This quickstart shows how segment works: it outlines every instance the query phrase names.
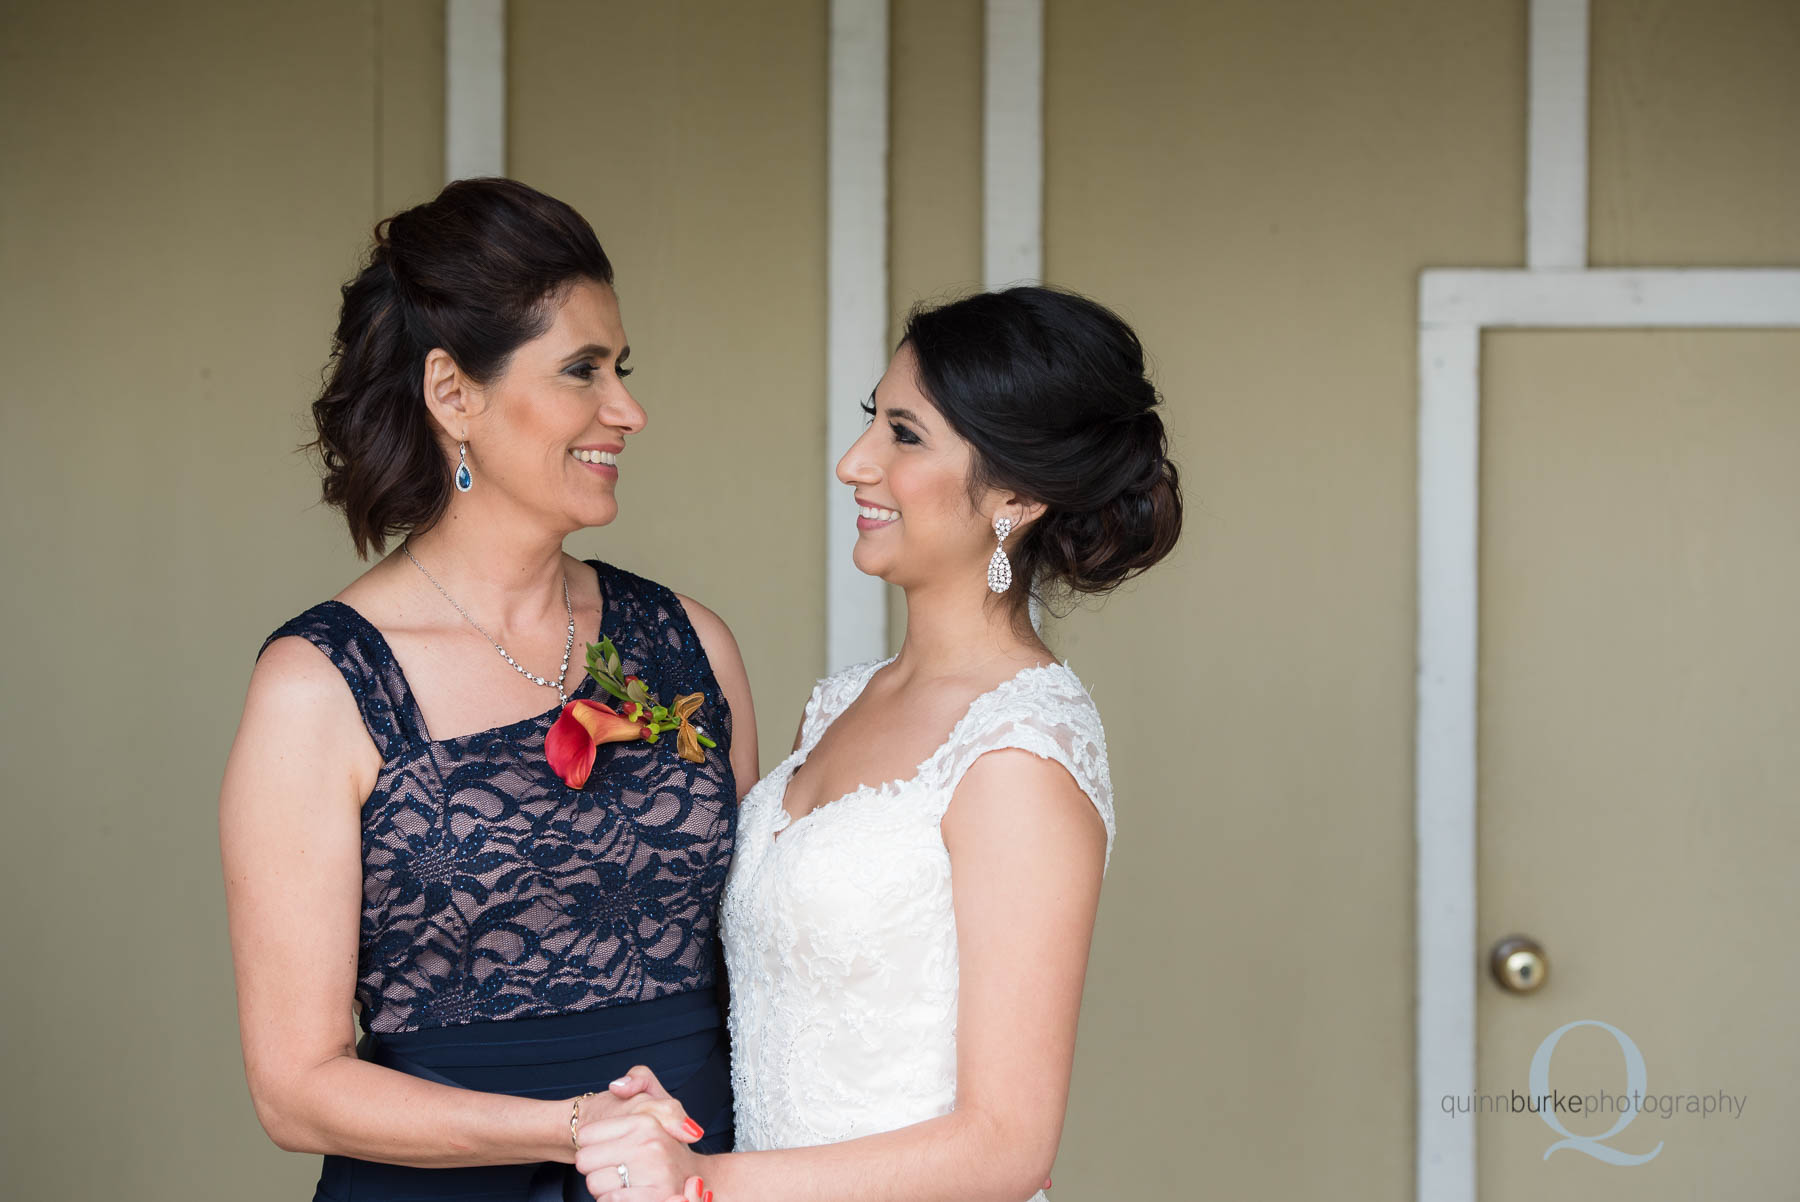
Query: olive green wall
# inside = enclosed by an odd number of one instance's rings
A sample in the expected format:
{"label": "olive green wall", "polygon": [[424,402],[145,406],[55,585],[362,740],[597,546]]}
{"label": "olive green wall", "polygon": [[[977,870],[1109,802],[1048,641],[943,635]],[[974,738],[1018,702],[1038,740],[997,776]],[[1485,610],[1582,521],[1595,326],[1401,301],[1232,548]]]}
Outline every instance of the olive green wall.
{"label": "olive green wall", "polygon": [[359,568],[296,447],[328,347],[338,296],[378,214],[432,195],[442,181],[442,16],[436,3],[68,3],[6,4],[0,26],[0,354],[4,359],[0,488],[9,582],[0,604],[9,653],[0,716],[5,755],[5,1033],[9,1081],[0,1105],[0,1154],[10,1197],[182,1199],[308,1196],[317,1167],[274,1149],[258,1127],[244,1086],[219,868],[216,795],[254,653],[269,629],[340,587]]}
{"label": "olive green wall", "polygon": [[801,705],[824,668],[824,515],[820,499],[824,453],[826,21],[825,0],[760,0],[755,4],[597,4],[582,0],[514,0],[508,32],[508,172],[574,205],[594,226],[612,259],[635,371],[631,389],[649,416],[620,489],[621,517],[611,526],[572,537],[569,547],[643,572],[716,609],[734,629],[753,685],[763,763],[771,767],[788,753]]}
{"label": "olive green wall", "polygon": [[[1138,329],[1156,362],[1189,501],[1187,534],[1172,560],[1104,605],[1062,623],[1061,643],[1106,715],[1120,828],[1090,970],[1075,1088],[1055,1179],[1078,1200],[1169,1189],[1190,1197],[1397,1199],[1413,1191],[1413,709],[1415,614],[1415,296],[1421,268],[1523,266],[1527,4],[1438,0],[1211,0],[1204,4],[1049,0],[1046,39],[1046,276],[1112,302]],[[1799,8],[1787,0],[1596,0],[1592,8],[1591,239],[1594,266],[1800,266]]]}
{"label": "olive green wall", "polygon": [[[1050,626],[1107,717],[1120,830],[1101,914],[1055,1196],[1409,1197],[1412,1178],[1412,800],[1414,288],[1421,267],[1521,264],[1526,33],[1524,1],[1049,0],[1046,36],[1046,275],[1117,306],[1150,347],[1189,497],[1187,536],[1171,561],[1106,603]],[[443,16],[436,0],[316,0],[306,5],[90,0],[0,7],[0,434],[9,664],[0,709],[5,762],[5,1033],[9,1069],[0,1152],[16,1197],[307,1197],[317,1161],[276,1151],[254,1123],[242,1077],[216,849],[216,787],[252,658],[264,634],[359,570],[297,446],[345,280],[379,215],[434,194],[442,179]],[[612,255],[649,421],[618,523],[570,544],[663,579],[717,608],[738,632],[756,689],[765,765],[782,755],[822,655],[826,0],[717,4],[512,0],[509,24],[509,171],[583,210]],[[1593,242],[1596,263],[1800,265],[1797,11],[1784,0],[1601,0],[1594,15]],[[981,22],[973,2],[893,0],[892,288],[895,311],[979,278]]]}
{"label": "olive green wall", "polygon": [[1051,4],[1047,34],[1046,274],[1118,305],[1154,357],[1188,503],[1184,541],[1165,567],[1066,624],[1065,647],[1106,716],[1121,828],[1090,971],[1079,1072],[1057,1179],[1078,1199],[1108,1197],[1108,1182],[1192,1189],[1194,1196],[1382,1200],[1410,1197],[1412,1174],[1412,818],[1414,290],[1423,266],[1516,266],[1523,256],[1524,5],[1411,0],[1329,5],[1238,0],[1197,5]]}
{"label": "olive green wall", "polygon": [[[124,1187],[145,1201],[226,1197],[309,1197],[317,1159],[280,1153],[257,1127],[243,1080],[218,864],[215,798],[256,647],[284,618],[333,593],[361,569],[299,446],[335,322],[337,299],[380,215],[431,197],[443,183],[444,13],[435,0],[272,4],[91,2],[7,6],[0,31],[5,384],[4,441],[17,461],[1,483],[12,577],[3,612],[18,637],[1,702],[7,767],[5,1028],[12,1071],[3,1111],[6,1178],[26,1196],[97,1196]],[[617,525],[570,539],[570,549],[643,571],[707,602],[732,620],[770,719],[761,734],[765,760],[786,753],[798,704],[823,668],[822,560],[823,519],[816,486],[823,457],[825,10],[822,0],[777,8],[514,2],[509,27],[509,172],[573,203],[594,223],[613,259],[649,422]]]}

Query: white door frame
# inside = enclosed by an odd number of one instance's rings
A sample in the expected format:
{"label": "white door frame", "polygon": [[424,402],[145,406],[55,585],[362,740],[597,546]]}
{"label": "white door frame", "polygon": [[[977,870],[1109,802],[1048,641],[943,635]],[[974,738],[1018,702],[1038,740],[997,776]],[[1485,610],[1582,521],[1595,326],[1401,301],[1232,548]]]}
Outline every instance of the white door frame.
{"label": "white door frame", "polygon": [[829,54],[827,184],[827,371],[823,403],[824,461],[821,482],[825,508],[825,673],[887,654],[887,595],[884,581],[859,571],[852,558],[857,536],[850,491],[836,479],[836,462],[862,432],[857,401],[872,389],[887,365],[888,286],[889,12],[887,0],[832,0],[829,9]]}
{"label": "white door frame", "polygon": [[506,73],[506,0],[445,0],[445,160],[446,183],[464,178],[505,175]]}
{"label": "white door frame", "polygon": [[1480,401],[1480,336],[1489,328],[1800,328],[1800,270],[1591,270],[1586,267],[1588,0],[1532,0],[1526,270],[1427,270],[1421,273],[1418,318],[1418,607],[1415,752],[1416,916],[1416,1197],[1419,1202],[1476,1202],[1476,1151],[1474,1117],[1444,1114],[1442,1098],[1469,1095],[1476,1090],[1476,991],[1484,960],[1477,944],[1477,706]]}
{"label": "white door frame", "polygon": [[1417,1202],[1475,1202],[1475,1123],[1469,1115],[1445,1115],[1441,1099],[1475,1092],[1476,989],[1483,957],[1476,941],[1476,822],[1480,341],[1486,328],[1800,328],[1800,270],[1585,271],[1575,272],[1427,270],[1420,284],[1418,449],[1418,606],[1415,825],[1417,845]]}
{"label": "white door frame", "polygon": [[[830,7],[830,63],[828,158],[828,360],[825,405],[826,583],[826,672],[887,654],[887,591],[881,580],[861,573],[852,560],[857,532],[845,488],[835,478],[835,462],[861,431],[853,400],[878,379],[887,364],[889,192],[887,176],[890,72],[889,6],[886,0],[832,0]],[[1039,280],[1042,258],[1044,0],[985,0],[983,120],[983,273],[987,289]],[[1040,619],[1033,601],[1033,624]]]}

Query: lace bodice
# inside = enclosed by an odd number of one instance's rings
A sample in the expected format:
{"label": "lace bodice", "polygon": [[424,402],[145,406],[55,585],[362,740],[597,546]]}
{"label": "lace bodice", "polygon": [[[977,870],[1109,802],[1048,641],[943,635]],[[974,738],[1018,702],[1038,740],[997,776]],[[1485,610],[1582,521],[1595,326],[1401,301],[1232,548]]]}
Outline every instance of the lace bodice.
{"label": "lace bodice", "polygon": [[[402,670],[382,633],[346,603],[323,601],[276,630],[263,645],[296,634],[324,651],[345,678],[384,764],[362,810],[363,887],[356,992],[367,1029],[384,1034],[477,1022],[558,1015],[714,987],[716,967],[715,911],[732,852],[738,808],[730,760],[731,715],[694,629],[675,595],[659,583],[592,559],[603,601],[601,627],[621,653],[624,672],[641,676],[663,700],[698,690],[706,699],[697,717],[718,744],[700,765],[677,758],[672,741],[602,744],[585,790],[571,790],[549,769],[543,738],[562,708],[479,733],[440,740],[431,738]],[[586,675],[570,697],[591,697],[598,688]]]}
{"label": "lace bodice", "polygon": [[950,859],[938,826],[963,775],[981,754],[1001,748],[1020,747],[1065,766],[1105,821],[1108,861],[1115,831],[1104,732],[1097,709],[1076,675],[1063,663],[1030,668],[975,700],[943,744],[907,780],[862,787],[793,821],[781,805],[788,781],[834,721],[889,659],[848,668],[818,683],[806,708],[799,747],[749,792],[740,808],[737,849],[726,885],[721,922],[729,976],[737,1148],[749,1150],[829,1143],[906,1126],[950,1111],[955,1101],[958,967]]}

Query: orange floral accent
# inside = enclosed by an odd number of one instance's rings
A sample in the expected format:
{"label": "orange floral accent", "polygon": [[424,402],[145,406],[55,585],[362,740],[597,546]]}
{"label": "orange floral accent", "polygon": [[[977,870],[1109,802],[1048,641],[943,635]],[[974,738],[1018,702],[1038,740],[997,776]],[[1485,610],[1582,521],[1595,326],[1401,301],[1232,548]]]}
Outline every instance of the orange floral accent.
{"label": "orange floral accent", "polygon": [[545,738],[545,755],[553,770],[572,788],[582,788],[590,777],[599,743],[640,740],[655,744],[665,732],[676,731],[676,754],[689,762],[705,763],[705,750],[718,745],[689,720],[703,704],[703,693],[696,692],[678,697],[672,707],[662,707],[641,677],[622,674],[622,659],[608,638],[587,647],[587,673],[622,707],[617,711],[605,704],[584,699],[569,702]]}
{"label": "orange floral accent", "polygon": [[578,699],[568,703],[545,737],[546,757],[554,771],[570,788],[582,788],[588,780],[600,743],[631,741],[649,737],[649,727],[616,712],[604,704],[586,699]]}
{"label": "orange floral accent", "polygon": [[705,763],[705,754],[700,741],[700,735],[689,720],[702,704],[703,694],[696,692],[677,697],[671,709],[671,713],[679,723],[677,731],[677,752],[680,757],[691,762]]}

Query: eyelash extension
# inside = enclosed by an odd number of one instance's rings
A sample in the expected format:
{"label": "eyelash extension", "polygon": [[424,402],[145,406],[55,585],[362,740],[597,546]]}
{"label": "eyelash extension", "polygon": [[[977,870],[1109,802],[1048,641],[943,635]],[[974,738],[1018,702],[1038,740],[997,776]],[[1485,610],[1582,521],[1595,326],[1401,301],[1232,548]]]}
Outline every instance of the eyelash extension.
{"label": "eyelash extension", "polygon": [[[594,372],[600,369],[595,365],[586,363],[573,366],[569,369],[569,373],[577,376],[585,382],[591,380]],[[619,366],[615,370],[618,377],[622,379],[631,375],[636,369],[632,367]]]}
{"label": "eyelash extension", "polygon": [[[896,441],[905,445],[920,445],[922,440],[908,428],[896,422],[890,422],[890,428]],[[861,411],[866,415],[868,422],[872,424],[876,409],[872,402],[866,400],[860,404]]]}

